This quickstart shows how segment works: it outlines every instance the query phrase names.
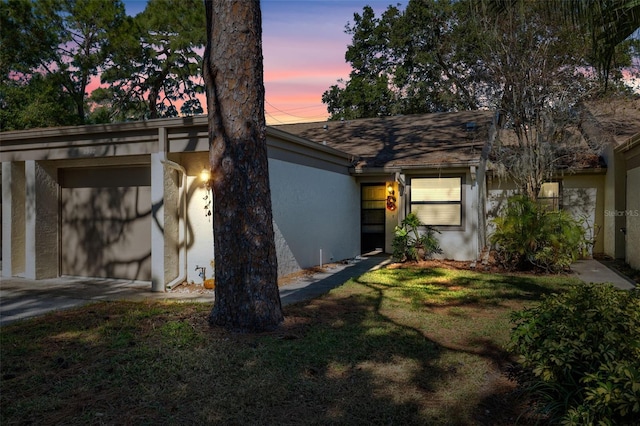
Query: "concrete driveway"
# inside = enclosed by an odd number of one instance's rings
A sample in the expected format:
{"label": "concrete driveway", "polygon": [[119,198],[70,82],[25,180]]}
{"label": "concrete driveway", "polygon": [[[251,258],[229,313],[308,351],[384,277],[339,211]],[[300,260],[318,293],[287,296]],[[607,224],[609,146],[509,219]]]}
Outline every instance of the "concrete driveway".
{"label": "concrete driveway", "polygon": [[[65,277],[33,281],[21,278],[2,278],[0,282],[0,326],[18,320],[37,316],[51,311],[71,308],[93,302],[123,300],[135,301],[154,300],[177,300],[212,303],[214,299],[213,292],[194,293],[181,291],[180,285],[172,292],[152,292],[150,283],[125,281],[112,279],[95,279]],[[389,257],[376,255],[354,259],[347,263],[327,267],[324,272],[302,277],[285,286],[280,287],[281,300],[283,305],[311,299],[317,297],[342,284],[351,278],[362,274],[369,270],[378,268],[390,261]]]}

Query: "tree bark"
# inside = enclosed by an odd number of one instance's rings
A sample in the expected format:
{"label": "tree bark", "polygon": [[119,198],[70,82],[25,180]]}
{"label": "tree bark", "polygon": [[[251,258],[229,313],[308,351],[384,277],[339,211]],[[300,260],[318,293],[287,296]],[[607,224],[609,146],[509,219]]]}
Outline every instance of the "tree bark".
{"label": "tree bark", "polygon": [[209,318],[210,324],[243,331],[259,331],[273,329],[283,320],[283,316],[277,283],[277,266],[272,217],[264,111],[263,65],[261,39],[261,16],[259,0],[205,0],[207,20],[207,45],[205,50],[203,67],[207,98],[212,188],[214,196],[213,218],[215,254],[215,302]]}

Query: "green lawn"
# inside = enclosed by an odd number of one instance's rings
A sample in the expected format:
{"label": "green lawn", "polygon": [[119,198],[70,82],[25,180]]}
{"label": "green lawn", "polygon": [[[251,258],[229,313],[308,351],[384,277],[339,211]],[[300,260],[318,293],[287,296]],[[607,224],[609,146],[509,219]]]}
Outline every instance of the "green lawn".
{"label": "green lawn", "polygon": [[504,372],[511,359],[503,347],[510,333],[509,313],[535,302],[545,293],[560,291],[576,281],[567,277],[513,276],[484,274],[454,269],[384,269],[366,274],[316,300],[285,308],[286,321],[277,332],[254,335],[238,334],[210,328],[206,322],[210,306],[201,304],[105,302],[1,327],[1,354],[0,424],[251,424],[285,425],[316,424],[420,424],[435,425],[512,424],[522,409]]}

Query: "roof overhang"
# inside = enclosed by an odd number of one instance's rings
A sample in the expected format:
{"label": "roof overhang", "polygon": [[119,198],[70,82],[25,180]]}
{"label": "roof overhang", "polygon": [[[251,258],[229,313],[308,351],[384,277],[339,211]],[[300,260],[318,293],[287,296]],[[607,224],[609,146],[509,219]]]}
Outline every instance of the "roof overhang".
{"label": "roof overhang", "polygon": [[[9,161],[41,160],[70,160],[142,156],[163,151],[168,153],[209,152],[208,119],[206,115],[190,117],[182,117],[108,124],[36,129],[0,132],[0,160],[4,162]],[[268,126],[266,129],[267,145],[270,157],[287,159],[303,157],[330,164],[346,173],[353,162],[352,156],[341,151],[325,146]]]}

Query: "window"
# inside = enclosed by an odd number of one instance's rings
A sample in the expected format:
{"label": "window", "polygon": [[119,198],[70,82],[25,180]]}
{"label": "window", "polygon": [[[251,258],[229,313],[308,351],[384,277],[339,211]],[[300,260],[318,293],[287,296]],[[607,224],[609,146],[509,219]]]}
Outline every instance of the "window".
{"label": "window", "polygon": [[415,213],[418,217],[425,225],[442,226],[462,226],[462,177],[447,177],[445,178],[415,178],[411,179],[411,212]]}
{"label": "window", "polygon": [[544,182],[541,187],[538,196],[538,201],[541,206],[545,207],[550,210],[558,210],[561,208],[560,203],[560,182]]}

